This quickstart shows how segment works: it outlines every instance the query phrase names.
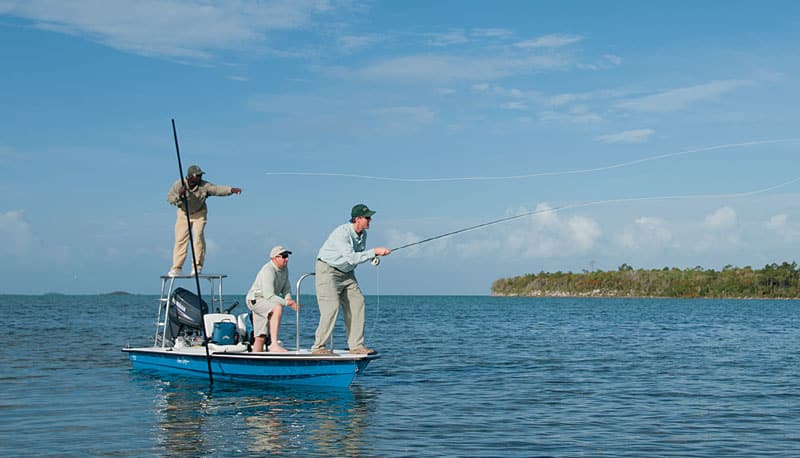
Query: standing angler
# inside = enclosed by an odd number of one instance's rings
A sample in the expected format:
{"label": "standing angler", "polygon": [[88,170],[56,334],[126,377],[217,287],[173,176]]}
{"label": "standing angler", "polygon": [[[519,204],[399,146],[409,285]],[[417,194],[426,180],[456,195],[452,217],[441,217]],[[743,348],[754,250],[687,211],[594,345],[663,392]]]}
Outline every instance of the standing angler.
{"label": "standing angler", "polygon": [[362,203],[352,207],[350,221],[334,229],[319,251],[315,269],[316,294],[320,312],[320,320],[315,335],[315,342],[312,348],[313,354],[332,354],[332,349],[325,348],[326,342],[330,339],[341,303],[350,353],[365,354],[376,353],[373,349],[364,346],[365,301],[353,271],[357,265],[391,253],[391,249],[380,247],[366,251],[367,230],[375,213]]}
{"label": "standing angler", "polygon": [[[189,228],[183,202],[184,191],[188,201],[189,218],[193,232],[194,249],[198,275],[202,270],[205,253],[204,229],[206,224],[207,214],[207,207],[205,202],[208,196],[228,196],[232,194],[240,194],[243,190],[235,187],[214,185],[202,179],[204,173],[199,166],[193,165],[188,168],[186,180],[188,190],[183,187],[181,180],[177,180],[172,186],[167,195],[167,202],[178,207],[175,228],[175,240],[173,254],[173,264],[167,275],[172,276],[181,275],[187,252],[189,237]],[[194,268],[191,275],[195,275]]]}

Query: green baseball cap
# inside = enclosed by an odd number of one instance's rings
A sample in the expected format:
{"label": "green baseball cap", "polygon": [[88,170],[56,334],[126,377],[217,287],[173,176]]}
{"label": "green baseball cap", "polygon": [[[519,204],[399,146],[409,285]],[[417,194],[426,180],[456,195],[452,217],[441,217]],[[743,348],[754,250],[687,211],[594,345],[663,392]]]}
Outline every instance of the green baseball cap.
{"label": "green baseball cap", "polygon": [[187,176],[198,175],[203,175],[204,173],[201,168],[197,165],[192,165],[188,168],[187,175]]}
{"label": "green baseball cap", "polygon": [[362,217],[370,217],[377,212],[371,210],[364,204],[357,204],[352,208],[351,213],[351,218]]}

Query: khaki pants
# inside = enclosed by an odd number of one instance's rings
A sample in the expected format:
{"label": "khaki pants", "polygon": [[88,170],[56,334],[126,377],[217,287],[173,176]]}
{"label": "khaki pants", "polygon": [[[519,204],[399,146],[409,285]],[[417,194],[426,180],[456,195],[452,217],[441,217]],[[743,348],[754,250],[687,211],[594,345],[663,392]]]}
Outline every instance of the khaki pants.
{"label": "khaki pants", "polygon": [[[189,242],[189,229],[185,212],[178,208],[175,226],[175,241],[173,253],[173,261],[172,270],[182,270],[183,265],[187,256],[187,250]],[[206,224],[207,210],[204,210],[190,215],[191,226],[193,231],[193,242],[196,261],[198,268],[202,268],[205,254],[205,248],[204,229]]]}
{"label": "khaki pants", "polygon": [[317,260],[315,267],[315,278],[316,292],[320,313],[320,321],[315,334],[315,342],[311,350],[325,348],[333,330],[338,314],[340,303],[346,328],[348,345],[350,350],[364,347],[365,300],[359,287],[353,271],[347,273],[339,271],[322,261]]}

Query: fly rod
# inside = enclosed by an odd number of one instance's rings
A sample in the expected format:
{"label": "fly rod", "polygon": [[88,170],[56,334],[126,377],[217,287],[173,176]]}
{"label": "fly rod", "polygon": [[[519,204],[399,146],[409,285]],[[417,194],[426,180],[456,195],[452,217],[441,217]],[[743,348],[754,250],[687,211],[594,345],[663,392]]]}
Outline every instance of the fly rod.
{"label": "fly rod", "polygon": [[492,225],[537,214],[560,210],[566,208],[566,206],[556,207],[537,210],[517,215],[502,218],[488,222],[453,231],[421,240],[394,248],[391,249],[392,252],[402,249],[439,239],[465,232]]}

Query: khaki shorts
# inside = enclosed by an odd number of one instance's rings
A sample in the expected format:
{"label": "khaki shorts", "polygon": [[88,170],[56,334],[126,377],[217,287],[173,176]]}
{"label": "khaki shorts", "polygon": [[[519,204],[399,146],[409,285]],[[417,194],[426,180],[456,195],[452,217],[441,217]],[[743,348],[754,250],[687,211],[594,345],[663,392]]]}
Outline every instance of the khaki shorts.
{"label": "khaki shorts", "polygon": [[263,298],[257,298],[254,300],[247,300],[246,303],[248,307],[253,313],[253,322],[254,336],[269,335],[268,326],[268,321],[273,309],[276,305],[280,306],[280,304],[276,302],[270,302]]}

